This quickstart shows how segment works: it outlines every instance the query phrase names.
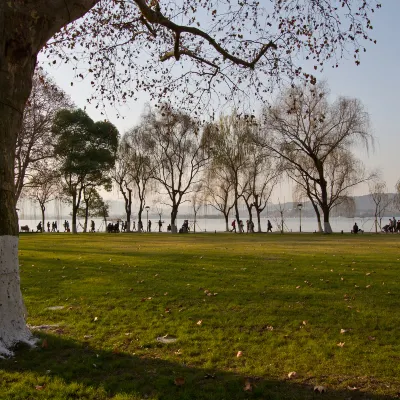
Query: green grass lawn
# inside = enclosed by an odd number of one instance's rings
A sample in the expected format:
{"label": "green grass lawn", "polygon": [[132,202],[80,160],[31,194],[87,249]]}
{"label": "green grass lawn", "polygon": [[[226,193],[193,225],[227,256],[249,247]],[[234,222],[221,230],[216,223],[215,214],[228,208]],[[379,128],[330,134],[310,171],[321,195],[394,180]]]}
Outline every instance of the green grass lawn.
{"label": "green grass lawn", "polygon": [[[309,399],[323,397],[327,399],[386,399],[400,397],[400,235],[276,235],[193,234],[187,235],[150,234],[81,234],[76,236],[65,234],[27,234],[20,237],[21,286],[28,312],[27,319],[39,339],[37,349],[19,348],[14,359],[0,360],[0,399],[215,399]],[[164,344],[155,338],[169,334],[177,338],[176,343]],[[324,385],[328,391],[321,395],[312,392],[315,385]],[[295,378],[287,379],[290,371],[298,372]],[[48,325],[46,329],[37,329],[41,325]]]}

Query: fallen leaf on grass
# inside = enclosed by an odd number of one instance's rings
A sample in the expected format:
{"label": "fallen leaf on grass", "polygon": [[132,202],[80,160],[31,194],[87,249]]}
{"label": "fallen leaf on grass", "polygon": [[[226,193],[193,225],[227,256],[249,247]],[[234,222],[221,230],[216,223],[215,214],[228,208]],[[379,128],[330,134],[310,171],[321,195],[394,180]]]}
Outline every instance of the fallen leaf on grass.
{"label": "fallen leaf on grass", "polygon": [[297,372],[293,371],[288,373],[288,377],[289,379],[296,378],[297,376]]}
{"label": "fallen leaf on grass", "polygon": [[47,339],[44,339],[42,342],[41,348],[42,346],[43,350],[44,348],[48,348],[48,343]]}
{"label": "fallen leaf on grass", "polygon": [[337,344],[338,347],[343,347],[345,344],[345,342],[340,342],[338,343]]}
{"label": "fallen leaf on grass", "polygon": [[253,386],[251,382],[249,380],[245,380],[245,384],[244,391],[249,391],[250,393],[253,389]]}
{"label": "fallen leaf on grass", "polygon": [[296,289],[298,289],[302,286],[296,286]]}
{"label": "fallen leaf on grass", "polygon": [[177,338],[171,335],[168,334],[164,336],[157,337],[156,340],[162,343],[173,343],[177,341]]}
{"label": "fallen leaf on grass", "polygon": [[94,317],[94,322],[98,321],[98,317]]}
{"label": "fallen leaf on grass", "polygon": [[242,351],[238,351],[237,354],[237,358],[242,357],[243,356],[243,352]]}
{"label": "fallen leaf on grass", "polygon": [[373,341],[375,341],[376,338],[372,336],[368,336],[368,340]]}
{"label": "fallen leaf on grass", "polygon": [[36,390],[40,390],[39,391],[44,389],[45,387],[45,385],[36,385],[35,388]]}
{"label": "fallen leaf on grass", "polygon": [[202,325],[202,320],[199,320],[197,323],[197,325],[200,325],[198,326]]}
{"label": "fallen leaf on grass", "polygon": [[182,377],[177,377],[176,379],[175,377],[174,384],[177,386],[183,386],[185,383],[185,379]]}
{"label": "fallen leaf on grass", "polygon": [[314,388],[314,392],[318,393],[322,393],[321,394],[326,392],[326,388],[323,386],[315,386]]}
{"label": "fallen leaf on grass", "polygon": [[341,329],[340,332],[342,334],[346,333],[347,332],[349,331],[346,329]]}
{"label": "fallen leaf on grass", "polygon": [[347,389],[351,391],[355,391],[359,389],[358,388],[354,386],[354,387],[347,386]]}

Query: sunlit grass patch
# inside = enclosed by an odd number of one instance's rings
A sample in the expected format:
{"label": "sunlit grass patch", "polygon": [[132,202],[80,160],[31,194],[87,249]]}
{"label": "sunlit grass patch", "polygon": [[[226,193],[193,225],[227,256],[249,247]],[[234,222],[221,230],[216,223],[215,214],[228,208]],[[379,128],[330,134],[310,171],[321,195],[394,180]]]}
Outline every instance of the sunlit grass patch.
{"label": "sunlit grass patch", "polygon": [[[21,285],[28,312],[28,323],[33,326],[50,325],[47,329],[34,331],[47,344],[34,349],[20,349],[14,359],[0,361],[0,398],[21,399],[65,399],[76,398],[99,399],[237,399],[256,398],[299,399],[314,398],[313,387],[318,384],[327,387],[326,398],[393,398],[400,390],[399,380],[400,328],[398,316],[400,243],[398,235],[264,235],[205,234],[191,235],[151,235],[143,234],[95,235],[22,235],[20,243]],[[164,344],[155,339],[167,335],[177,337],[176,343]],[[296,377],[288,380],[288,372],[297,371]]]}

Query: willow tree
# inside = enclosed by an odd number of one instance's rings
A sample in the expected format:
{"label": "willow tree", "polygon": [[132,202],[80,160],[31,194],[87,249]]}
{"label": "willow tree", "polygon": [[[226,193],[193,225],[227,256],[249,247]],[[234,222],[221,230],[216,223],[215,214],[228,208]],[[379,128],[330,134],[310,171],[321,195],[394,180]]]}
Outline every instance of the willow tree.
{"label": "willow tree", "polygon": [[329,92],[324,82],[312,86],[306,85],[292,87],[284,91],[277,99],[274,105],[265,109],[264,116],[264,126],[258,139],[261,144],[277,156],[288,165],[289,174],[298,184],[302,185],[313,204],[317,204],[322,211],[325,233],[331,233],[330,218],[330,211],[345,200],[349,189],[371,178],[371,175],[366,175],[361,161],[357,160],[352,152],[355,146],[368,148],[373,139],[369,127],[369,116],[359,100],[341,97],[331,104],[328,99]]}
{"label": "willow tree", "polygon": [[168,105],[164,105],[162,109],[155,112],[150,110],[143,115],[142,130],[142,139],[145,144],[147,153],[153,161],[154,165],[152,177],[162,189],[171,209],[171,233],[177,233],[176,221],[180,205],[189,200],[187,195],[193,192],[200,182],[210,156],[208,145],[207,136],[199,132],[198,125],[188,114],[175,110]]}
{"label": "willow tree", "polygon": [[[292,0],[271,2],[269,9],[265,11],[259,1],[244,0],[236,4],[214,0],[200,3],[196,0],[156,1],[134,0],[0,0],[0,205],[0,341],[0,354],[11,354],[11,347],[19,341],[31,342],[31,335],[25,324],[22,296],[19,287],[18,254],[18,223],[15,208],[14,173],[14,159],[18,134],[21,129],[24,108],[32,87],[32,79],[39,52],[46,46],[50,58],[60,56],[68,63],[83,59],[88,73],[81,72],[81,77],[87,76],[93,82],[95,97],[114,101],[136,95],[138,89],[148,90],[155,96],[168,96],[173,91],[182,89],[188,107],[195,108],[197,104],[207,103],[215,89],[222,94],[220,98],[223,102],[241,89],[247,94],[252,87],[260,95],[268,89],[265,85],[279,80],[283,74],[293,77],[300,76],[313,79],[310,74],[294,63],[299,53],[308,55],[317,69],[330,60],[335,64],[345,48],[354,50],[357,63],[361,42],[370,37],[372,5],[376,5],[375,0]],[[187,62],[186,66],[177,73],[179,59]],[[224,81],[225,87],[219,88]]]}
{"label": "willow tree", "polygon": [[[250,165],[250,156],[251,148],[255,146],[252,140],[257,128],[254,124],[246,119],[242,119],[235,111],[230,115],[221,117],[216,123],[208,124],[206,128],[206,132],[208,140],[211,145],[211,163],[209,172],[214,174],[217,170],[220,179],[223,175],[231,184],[231,189],[233,193],[233,201],[237,226],[239,226],[240,217],[239,212],[239,200],[244,196],[249,185],[249,180],[246,174]],[[227,222],[227,215],[225,219]]]}

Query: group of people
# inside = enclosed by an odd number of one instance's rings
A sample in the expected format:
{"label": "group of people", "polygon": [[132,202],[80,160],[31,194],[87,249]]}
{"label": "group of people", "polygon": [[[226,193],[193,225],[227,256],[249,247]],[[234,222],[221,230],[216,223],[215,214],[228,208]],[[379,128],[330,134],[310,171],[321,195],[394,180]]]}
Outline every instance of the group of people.
{"label": "group of people", "polygon": [[64,230],[64,232],[70,232],[70,228],[69,221],[65,220],[63,224]]}
{"label": "group of people", "polygon": [[[247,233],[254,233],[254,222],[251,220],[246,220],[246,223]],[[244,225],[242,220],[239,220],[238,227],[239,225],[239,233],[244,233]],[[232,229],[229,231],[237,233],[236,226],[236,219],[234,219],[231,224],[232,228]],[[271,232],[272,234],[272,225],[269,219],[267,222],[267,232]]]}
{"label": "group of people", "polygon": [[[47,232],[58,232],[57,226],[57,222],[55,221],[51,223],[48,220],[47,225]],[[43,232],[43,229],[42,222],[39,222],[37,226],[37,232]]]}
{"label": "group of people", "polygon": [[382,229],[384,232],[389,233],[389,232],[393,233],[400,232],[400,218],[397,222],[394,216],[392,219],[389,219],[389,224],[385,225]]}

